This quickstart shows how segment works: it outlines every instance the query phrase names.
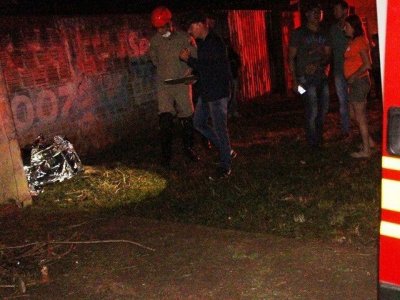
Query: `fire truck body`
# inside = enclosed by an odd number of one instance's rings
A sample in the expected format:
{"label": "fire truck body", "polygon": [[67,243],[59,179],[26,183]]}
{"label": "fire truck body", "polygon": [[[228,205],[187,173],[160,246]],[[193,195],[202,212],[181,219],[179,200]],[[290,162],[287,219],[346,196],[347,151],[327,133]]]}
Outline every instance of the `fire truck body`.
{"label": "fire truck body", "polygon": [[400,95],[399,91],[400,75],[400,0],[376,0],[377,5],[380,51],[383,97],[382,156],[382,187],[380,235],[379,260],[379,298],[382,300],[400,299]]}

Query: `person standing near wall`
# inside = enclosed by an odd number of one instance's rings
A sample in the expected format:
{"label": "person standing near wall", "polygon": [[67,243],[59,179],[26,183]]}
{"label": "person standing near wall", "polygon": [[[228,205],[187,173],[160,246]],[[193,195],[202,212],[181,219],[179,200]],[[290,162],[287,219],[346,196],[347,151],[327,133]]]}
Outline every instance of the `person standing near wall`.
{"label": "person standing near wall", "polygon": [[306,19],[306,24],[294,30],[291,34],[289,45],[289,66],[290,70],[293,75],[293,88],[296,93],[301,93],[301,97],[304,102],[306,123],[305,128],[308,145],[313,149],[319,149],[323,141],[323,129],[325,116],[329,107],[329,93],[327,73],[327,68],[329,63],[331,50],[328,35],[323,32],[320,26],[322,19],[322,11],[318,2],[309,2],[304,5],[303,9]]}
{"label": "person standing near wall", "polygon": [[342,0],[339,0],[334,2],[333,10],[335,19],[338,21],[330,27],[330,34],[333,57],[333,69],[336,92],[339,102],[339,108],[341,123],[341,131],[343,139],[349,136],[350,123],[348,103],[347,84],[343,71],[344,57],[344,53],[347,47],[348,39],[345,34],[344,29],[345,19],[348,15],[349,10],[348,3]]}
{"label": "person standing near wall", "polygon": [[348,84],[349,92],[350,115],[352,119],[354,119],[358,125],[362,140],[362,147],[360,151],[351,153],[352,158],[368,158],[371,154],[371,148],[375,147],[375,143],[369,133],[367,121],[366,108],[367,98],[371,85],[368,70],[371,70],[371,63],[369,43],[365,37],[365,35],[360,18],[356,15],[352,15],[345,18],[345,33],[350,39],[350,41],[344,55],[344,74]]}
{"label": "person standing near wall", "polygon": [[193,120],[192,118],[194,110],[191,96],[190,85],[184,83],[173,85],[169,85],[164,82],[167,79],[174,79],[183,77],[189,75],[191,71],[187,64],[179,60],[179,54],[182,49],[188,48],[195,53],[196,49],[190,45],[190,37],[185,33],[174,29],[172,25],[172,14],[168,8],[160,6],[154,9],[151,15],[151,22],[158,32],[150,39],[150,57],[157,70],[158,107],[159,115],[160,137],[162,152],[162,165],[169,169],[172,155],[173,121],[175,116],[178,118],[181,129],[184,153],[191,161],[198,161],[199,159],[193,148]]}
{"label": "person standing near wall", "polygon": [[238,80],[241,63],[240,57],[233,48],[228,37],[225,40],[226,46],[227,44],[228,58],[230,63],[231,73],[232,73],[231,86],[230,99],[228,105],[228,116],[230,117],[239,118],[240,116],[238,109],[238,101],[237,97],[238,91]]}
{"label": "person standing near wall", "polygon": [[[187,16],[188,33],[195,39],[199,39],[202,41],[198,45],[198,58],[193,57],[189,49],[184,49],[180,54],[180,59],[186,62],[191,67],[198,72],[200,79],[200,97],[197,104],[194,117],[194,126],[200,132],[219,150],[220,158],[220,164],[215,175],[208,177],[212,180],[224,179],[231,175],[231,158],[237,155],[231,148],[227,125],[227,113],[230,90],[229,86],[231,75],[226,47],[222,40],[213,30],[209,30],[206,19],[206,15],[198,12],[195,12]],[[211,118],[212,128],[208,123],[209,116]]]}

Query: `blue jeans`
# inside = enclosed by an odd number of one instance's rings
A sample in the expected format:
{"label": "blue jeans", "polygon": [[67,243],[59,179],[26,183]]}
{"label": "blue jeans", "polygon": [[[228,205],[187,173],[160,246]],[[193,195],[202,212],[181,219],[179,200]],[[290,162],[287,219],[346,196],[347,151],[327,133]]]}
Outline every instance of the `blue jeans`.
{"label": "blue jeans", "polygon": [[338,97],[339,103],[339,109],[341,121],[341,130],[343,134],[347,134],[349,133],[350,121],[348,103],[348,97],[347,82],[343,74],[335,74],[335,83],[336,93]]}
{"label": "blue jeans", "polygon": [[[229,170],[231,167],[231,158],[230,154],[231,150],[227,125],[227,107],[229,99],[228,97],[213,101],[208,103],[201,98],[199,98],[195,110],[193,121],[194,127],[214,145],[219,150],[220,156],[220,166],[225,170]],[[209,116],[211,118],[212,128],[208,123]]]}
{"label": "blue jeans", "polygon": [[[306,92],[301,96],[304,102],[305,108],[305,113],[306,123],[305,125],[306,137],[308,144],[312,147],[318,147],[322,145],[323,129],[325,116],[328,111],[329,107],[329,91],[328,82],[327,78],[324,78],[306,86]],[[298,82],[301,84],[305,81],[301,77]]]}

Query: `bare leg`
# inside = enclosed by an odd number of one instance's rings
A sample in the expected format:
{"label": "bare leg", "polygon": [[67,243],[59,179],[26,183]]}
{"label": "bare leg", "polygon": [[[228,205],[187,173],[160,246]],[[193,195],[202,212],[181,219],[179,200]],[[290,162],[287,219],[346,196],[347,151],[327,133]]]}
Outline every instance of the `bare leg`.
{"label": "bare leg", "polygon": [[351,104],[354,111],[355,117],[356,120],[359,128],[362,140],[362,144],[363,146],[361,151],[360,152],[352,153],[352,156],[358,158],[364,157],[368,157],[371,155],[371,151],[370,147],[375,145],[375,143],[372,138],[369,134],[366,113],[366,102],[364,101],[362,102],[355,102]]}

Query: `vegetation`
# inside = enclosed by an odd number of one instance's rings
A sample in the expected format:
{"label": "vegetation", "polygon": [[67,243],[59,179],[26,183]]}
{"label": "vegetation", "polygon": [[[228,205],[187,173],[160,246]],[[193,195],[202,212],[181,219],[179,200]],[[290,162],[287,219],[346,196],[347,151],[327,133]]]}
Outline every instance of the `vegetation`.
{"label": "vegetation", "polygon": [[[202,158],[200,163],[190,163],[183,157],[179,140],[175,141],[174,171],[165,171],[158,164],[158,145],[156,135],[135,141],[127,148],[103,153],[97,158],[83,159],[87,171],[66,182],[46,186],[45,191],[36,198],[32,212],[71,213],[82,211],[92,214],[123,214],[149,218],[258,232],[266,232],[286,237],[327,239],[341,242],[370,244],[375,243],[378,235],[380,196],[380,156],[378,149],[371,158],[358,160],[350,157],[349,153],[355,150],[360,142],[356,130],[350,142],[340,139],[338,114],[336,107],[328,114],[324,148],[319,151],[312,151],[305,145],[302,128],[303,116],[302,108],[290,101],[276,104],[254,103],[242,110],[242,118],[231,120],[231,137],[233,146],[239,154],[233,163],[233,176],[221,182],[210,182],[207,177],[214,171],[217,158],[215,149],[204,150],[199,143],[197,147]],[[370,121],[373,134],[379,141],[380,123],[380,103],[374,102],[370,109]],[[292,107],[291,111],[281,111],[280,107]]]}

